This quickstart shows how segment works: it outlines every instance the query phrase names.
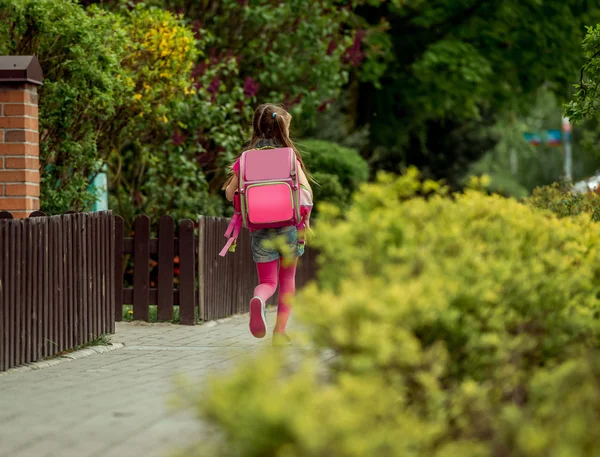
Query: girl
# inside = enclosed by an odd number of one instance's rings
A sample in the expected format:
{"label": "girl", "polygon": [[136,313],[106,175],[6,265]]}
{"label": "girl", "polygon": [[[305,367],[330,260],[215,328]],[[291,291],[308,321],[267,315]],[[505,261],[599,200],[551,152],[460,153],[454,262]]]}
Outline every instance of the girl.
{"label": "girl", "polygon": [[[289,337],[284,333],[290,314],[290,301],[295,292],[295,277],[298,258],[303,253],[299,243],[297,227],[291,226],[275,229],[264,229],[251,232],[251,246],[253,259],[257,266],[259,281],[250,304],[250,332],[257,338],[263,338],[267,331],[266,313],[265,304],[276,291],[278,282],[280,287],[276,323],[273,332],[273,345],[277,346],[290,344]],[[272,104],[263,104],[256,109],[253,119],[253,135],[248,150],[267,147],[286,147],[294,149],[298,163],[300,184],[308,191],[312,200],[312,189],[308,181],[307,174],[301,155],[290,139],[289,130],[292,117],[285,109]],[[223,188],[229,201],[233,201],[235,194],[238,190],[240,166],[238,159],[232,167],[232,174]],[[263,246],[264,241],[271,240],[278,237],[284,237],[292,257],[281,263],[281,252],[277,249]],[[304,224],[309,228],[309,214]]]}

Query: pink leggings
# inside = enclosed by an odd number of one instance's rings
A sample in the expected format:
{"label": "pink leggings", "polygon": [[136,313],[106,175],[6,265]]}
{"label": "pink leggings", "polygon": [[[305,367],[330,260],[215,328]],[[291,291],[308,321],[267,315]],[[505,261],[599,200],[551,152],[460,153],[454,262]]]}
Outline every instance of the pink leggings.
{"label": "pink leggings", "polygon": [[258,296],[266,303],[275,293],[279,281],[279,290],[277,319],[274,332],[284,333],[291,310],[290,302],[295,292],[295,279],[297,259],[294,259],[293,263],[285,266],[279,264],[279,260],[263,263],[257,263],[257,267],[260,284],[254,289],[254,296]]}

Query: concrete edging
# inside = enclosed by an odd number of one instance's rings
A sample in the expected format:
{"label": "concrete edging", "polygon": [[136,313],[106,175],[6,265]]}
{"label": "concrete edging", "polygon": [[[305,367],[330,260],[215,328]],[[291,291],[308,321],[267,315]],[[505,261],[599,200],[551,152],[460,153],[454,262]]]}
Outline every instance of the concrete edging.
{"label": "concrete edging", "polygon": [[124,343],[111,343],[107,345],[94,346],[63,355],[47,360],[36,362],[13,368],[3,372],[0,372],[0,376],[10,375],[9,374],[33,371],[58,365],[62,363],[80,359],[83,358],[94,355],[113,351],[124,347]]}

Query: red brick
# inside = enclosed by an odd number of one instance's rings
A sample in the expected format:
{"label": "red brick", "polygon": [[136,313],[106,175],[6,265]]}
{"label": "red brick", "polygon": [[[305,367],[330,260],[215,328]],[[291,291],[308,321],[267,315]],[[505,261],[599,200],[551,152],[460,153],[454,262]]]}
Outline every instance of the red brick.
{"label": "red brick", "polygon": [[40,176],[39,171],[32,171],[24,170],[12,171],[0,170],[0,183],[40,183]]}
{"label": "red brick", "polygon": [[4,140],[4,132],[2,131],[0,131],[0,142],[1,144]]}
{"label": "red brick", "polygon": [[0,155],[25,156],[30,156],[39,157],[39,146],[31,144],[8,144],[0,144]]}
{"label": "red brick", "polygon": [[27,143],[38,144],[39,140],[39,134],[34,132],[21,130],[6,130],[5,133],[5,143]]}
{"label": "red brick", "polygon": [[29,103],[31,99],[30,93],[23,89],[8,89],[4,88],[0,90],[0,103]]}
{"label": "red brick", "polygon": [[36,105],[16,104],[4,104],[3,112],[4,116],[26,116],[38,118],[38,108]]}
{"label": "red brick", "polygon": [[0,118],[0,129],[17,129],[38,130],[38,120],[33,118],[19,117],[8,117],[4,116]]}
{"label": "red brick", "polygon": [[35,170],[39,169],[39,159],[35,158],[11,157],[7,157],[5,160],[5,169],[24,169]]}
{"label": "red brick", "polygon": [[5,196],[18,196],[39,197],[40,193],[40,189],[39,185],[33,184],[5,184]]}
{"label": "red brick", "polygon": [[4,169],[4,158],[0,157],[0,169]]}
{"label": "red brick", "polygon": [[5,197],[0,200],[0,210],[18,210],[22,211],[29,210],[35,210],[39,208],[39,201],[38,199],[22,197],[15,197],[13,198]]}
{"label": "red brick", "polygon": [[5,194],[5,186],[0,184],[0,196],[4,196]]}
{"label": "red brick", "polygon": [[37,104],[38,100],[37,89],[31,86],[28,86],[24,88],[14,88],[0,87],[0,103],[14,103]]}

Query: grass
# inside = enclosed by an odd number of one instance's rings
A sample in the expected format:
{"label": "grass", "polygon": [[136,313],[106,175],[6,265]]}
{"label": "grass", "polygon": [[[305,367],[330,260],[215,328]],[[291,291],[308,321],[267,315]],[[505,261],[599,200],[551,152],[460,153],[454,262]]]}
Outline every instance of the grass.
{"label": "grass", "polygon": [[58,353],[52,356],[46,357],[42,360],[47,360],[52,359],[84,349],[95,346],[104,346],[109,345],[112,335],[107,334],[103,334],[88,342]]}
{"label": "grass", "polygon": [[[148,322],[152,323],[163,322],[167,322],[175,324],[179,324],[180,320],[179,306],[174,306],[173,319],[164,321],[158,319],[158,311],[156,305],[149,305],[149,317]],[[133,321],[133,305],[123,305],[123,320],[129,322]],[[196,314],[196,320],[198,317]]]}

